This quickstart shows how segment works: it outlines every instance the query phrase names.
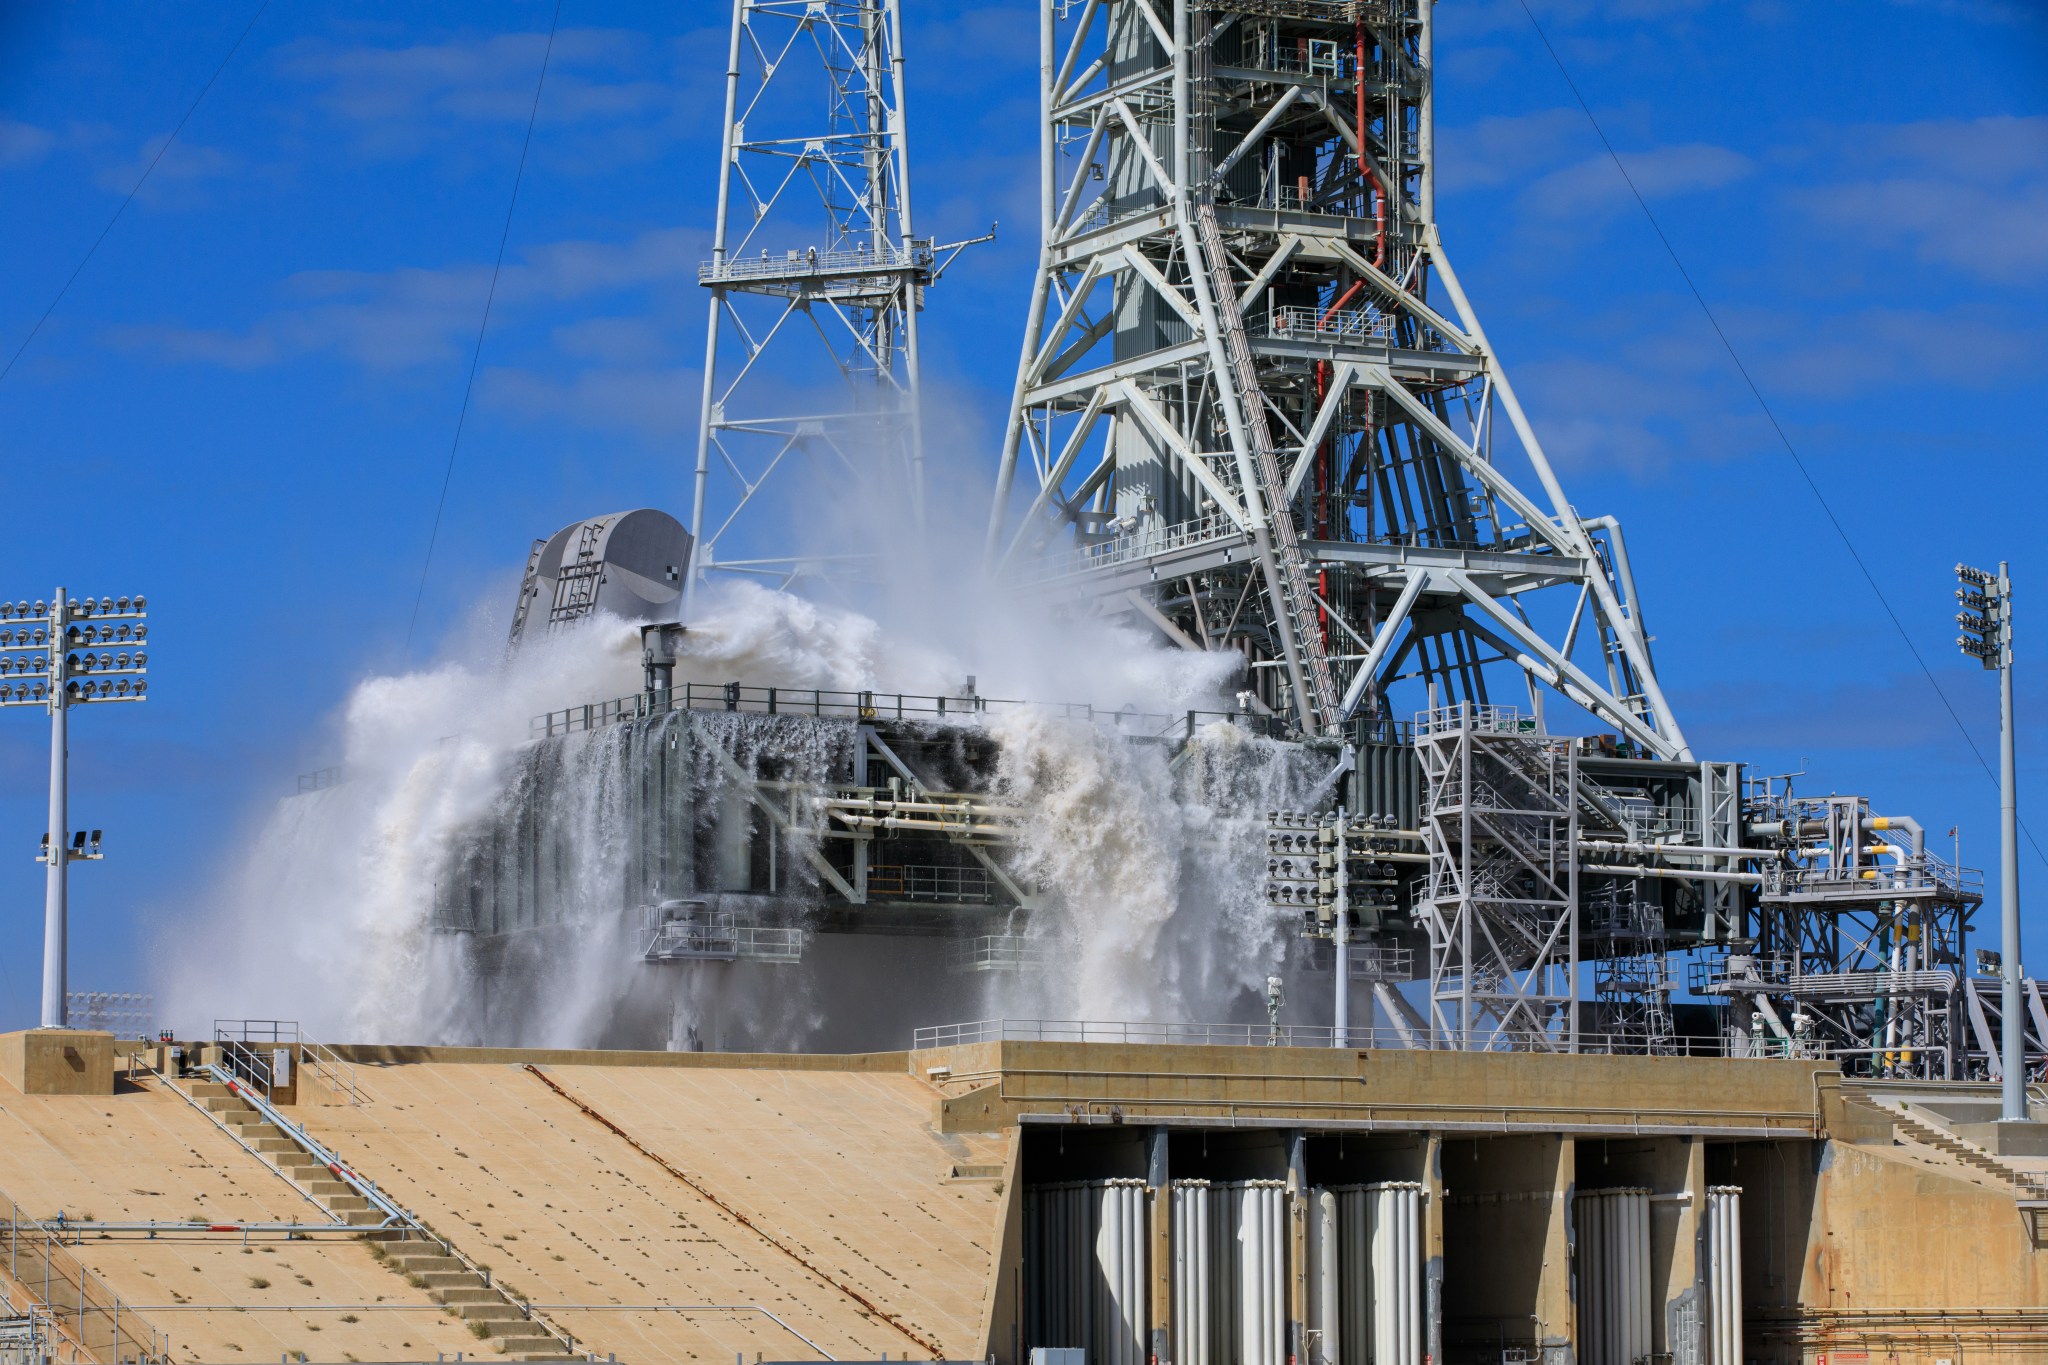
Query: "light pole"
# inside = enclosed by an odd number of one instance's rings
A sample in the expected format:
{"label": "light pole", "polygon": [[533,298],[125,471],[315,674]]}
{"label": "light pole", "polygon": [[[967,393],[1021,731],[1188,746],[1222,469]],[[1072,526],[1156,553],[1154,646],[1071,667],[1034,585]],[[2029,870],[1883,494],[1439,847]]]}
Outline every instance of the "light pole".
{"label": "light pole", "polygon": [[41,1027],[67,1028],[68,905],[67,874],[70,862],[100,859],[101,831],[71,835],[68,829],[68,711],[75,706],[105,702],[139,702],[146,699],[147,641],[145,597],[70,598],[60,586],[49,601],[0,601],[0,707],[44,706],[51,716],[49,823],[37,859],[47,865]]}
{"label": "light pole", "polygon": [[2027,1120],[2018,879],[2016,768],[2013,698],[2011,585],[2008,564],[2002,560],[1996,575],[1958,563],[1955,571],[1962,584],[1955,595],[1965,609],[1955,618],[1966,634],[1958,638],[1959,648],[1986,668],[1999,670],[2001,705],[2001,1035],[2002,1121]]}

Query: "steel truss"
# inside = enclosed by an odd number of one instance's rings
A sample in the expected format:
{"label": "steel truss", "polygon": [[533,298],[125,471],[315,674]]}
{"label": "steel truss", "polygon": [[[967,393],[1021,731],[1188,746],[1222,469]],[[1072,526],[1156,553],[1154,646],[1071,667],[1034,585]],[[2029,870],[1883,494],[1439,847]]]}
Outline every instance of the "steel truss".
{"label": "steel truss", "polygon": [[[940,274],[942,251],[914,233],[906,146],[900,13],[897,0],[734,0],[713,255],[698,273],[710,296],[691,528],[699,538],[684,604],[709,571],[756,576],[782,585],[821,569],[829,556],[790,556],[760,534],[762,524],[788,523],[791,506],[770,506],[781,489],[822,466],[899,493],[921,521],[923,450],[917,417],[919,394],[918,318],[925,288]],[[730,536],[744,548],[743,557],[720,558]]]}
{"label": "steel truss", "polygon": [[1430,863],[1419,903],[1429,935],[1428,1020],[1431,1046],[1465,1050],[1579,1050],[1579,769],[1573,741],[1544,738],[1512,710],[1463,704],[1419,717],[1415,739],[1425,785],[1422,843]]}
{"label": "steel truss", "polygon": [[[1540,712],[1543,687],[1565,696],[1656,757],[1688,757],[1686,742],[1657,683],[1618,525],[1573,510],[1450,264],[1434,220],[1431,6],[1407,0],[1350,3],[1169,0],[1041,0],[1041,260],[1029,309],[988,536],[989,558],[1009,579],[1136,613],[1183,647],[1243,651],[1263,704],[1291,713],[1310,735],[1388,716],[1387,692],[1403,680],[1426,680],[1439,700],[1487,705],[1505,678]],[[1527,494],[1503,465],[1523,462],[1541,494]],[[1504,419],[1519,453],[1494,437]]]}

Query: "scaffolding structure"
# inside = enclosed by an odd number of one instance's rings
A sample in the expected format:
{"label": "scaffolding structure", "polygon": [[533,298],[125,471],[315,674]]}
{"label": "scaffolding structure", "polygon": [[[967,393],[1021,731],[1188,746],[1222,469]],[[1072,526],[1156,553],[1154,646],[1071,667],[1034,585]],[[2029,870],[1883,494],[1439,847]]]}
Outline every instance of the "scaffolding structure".
{"label": "scaffolding structure", "polygon": [[1576,750],[1570,741],[1544,737],[1513,710],[1462,704],[1420,716],[1415,735],[1426,787],[1422,843],[1429,860],[1421,901],[1429,937],[1428,1020],[1432,1045],[1460,1050],[1578,1050],[1580,1026],[1579,804]]}
{"label": "scaffolding structure", "polygon": [[1573,509],[1453,270],[1434,219],[1433,7],[1413,0],[1041,1],[1041,252],[999,468],[987,553],[1007,578],[1049,594],[1090,597],[1132,613],[1183,647],[1244,652],[1258,701],[1312,736],[1389,724],[1388,692],[1400,684],[1478,706],[1522,697],[1539,717],[1545,689],[1598,717],[1647,754],[1685,758],[1688,746],[1657,682],[1618,524]]}
{"label": "scaffolding structure", "polygon": [[904,61],[898,0],[733,0],[713,255],[698,271],[710,299],[691,521],[698,542],[685,593],[685,616],[707,572],[747,575],[782,585],[827,569],[828,556],[790,554],[768,528],[789,523],[797,503],[779,495],[802,486],[793,476],[837,468],[859,483],[879,483],[922,517],[923,451],[919,420],[918,317],[925,289],[939,275],[941,253],[914,232],[904,116]]}

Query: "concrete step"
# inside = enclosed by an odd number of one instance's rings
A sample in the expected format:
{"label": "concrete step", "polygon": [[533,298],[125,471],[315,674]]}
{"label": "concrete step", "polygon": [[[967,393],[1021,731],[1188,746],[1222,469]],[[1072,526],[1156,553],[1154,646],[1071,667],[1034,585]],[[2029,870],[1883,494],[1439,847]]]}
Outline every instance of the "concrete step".
{"label": "concrete step", "polygon": [[498,1338],[496,1343],[499,1351],[508,1357],[521,1360],[563,1360],[561,1343],[553,1338],[543,1335],[526,1336]]}
{"label": "concrete step", "polygon": [[339,1214],[366,1210],[372,1207],[366,1198],[352,1193],[325,1196],[322,1201],[330,1211]]}
{"label": "concrete step", "polygon": [[445,1273],[468,1273],[458,1259],[436,1251],[418,1251],[406,1254],[389,1254],[386,1262],[403,1273],[425,1275]]}
{"label": "concrete step", "polygon": [[345,1212],[338,1215],[338,1220],[353,1226],[374,1226],[384,1222],[385,1216],[382,1211],[374,1208],[367,1208],[362,1210]]}
{"label": "concrete step", "polygon": [[483,1279],[474,1272],[460,1269],[444,1269],[416,1273],[420,1276],[424,1287],[429,1289],[478,1287],[487,1288]]}
{"label": "concrete step", "polygon": [[490,1301],[457,1305],[458,1315],[466,1322],[503,1323],[518,1323],[523,1326],[530,1322],[529,1318],[517,1308],[501,1299],[495,1297]]}
{"label": "concrete step", "polygon": [[324,1175],[299,1178],[297,1182],[310,1194],[317,1198],[341,1197],[355,1195],[355,1190],[343,1181]]}
{"label": "concrete step", "polygon": [[502,1301],[496,1291],[485,1287],[472,1276],[466,1285],[455,1286],[429,1287],[427,1292],[436,1302],[446,1305],[459,1305]]}
{"label": "concrete step", "polygon": [[294,1140],[281,1134],[264,1132],[251,1135],[246,1139],[258,1153],[282,1155],[287,1152],[302,1150]]}

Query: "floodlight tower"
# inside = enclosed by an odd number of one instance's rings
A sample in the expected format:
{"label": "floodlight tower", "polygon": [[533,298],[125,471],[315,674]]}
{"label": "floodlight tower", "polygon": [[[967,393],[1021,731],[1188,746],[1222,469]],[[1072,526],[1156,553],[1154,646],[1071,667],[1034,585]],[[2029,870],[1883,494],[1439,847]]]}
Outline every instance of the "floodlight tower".
{"label": "floodlight tower", "polygon": [[47,865],[45,938],[41,1027],[68,1027],[68,864],[102,858],[100,830],[71,834],[68,828],[68,711],[75,706],[108,702],[140,702],[147,698],[148,629],[145,597],[70,597],[60,586],[49,601],[0,601],[0,707],[31,706],[46,709],[51,718],[49,824],[37,856]]}
{"label": "floodlight tower", "polygon": [[[698,542],[685,590],[686,618],[698,585],[711,570],[786,582],[819,568],[826,555],[794,556],[775,542],[772,527],[791,518],[793,492],[822,465],[902,499],[921,522],[923,489],[918,316],[925,292],[960,245],[938,248],[914,232],[908,165],[899,0],[733,0],[723,139],[712,256],[698,274],[710,297],[690,528]],[[731,539],[747,548],[735,558],[723,554]]]}
{"label": "floodlight tower", "polygon": [[1047,592],[1093,597],[1138,616],[1184,647],[1243,652],[1261,700],[1310,735],[1390,731],[1392,691],[1480,708],[1525,694],[1539,718],[1545,691],[1594,714],[1647,756],[1690,758],[1686,741],[1658,683],[1618,524],[1574,510],[1453,269],[1435,220],[1431,5],[1425,0],[1040,0],[1041,254],[1002,453],[987,548],[999,572]]}

